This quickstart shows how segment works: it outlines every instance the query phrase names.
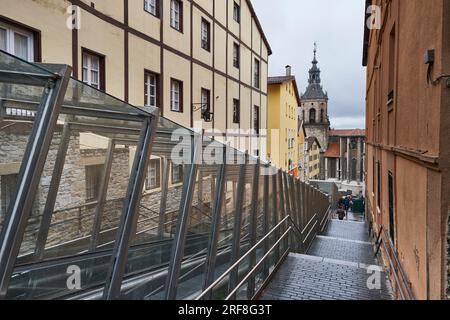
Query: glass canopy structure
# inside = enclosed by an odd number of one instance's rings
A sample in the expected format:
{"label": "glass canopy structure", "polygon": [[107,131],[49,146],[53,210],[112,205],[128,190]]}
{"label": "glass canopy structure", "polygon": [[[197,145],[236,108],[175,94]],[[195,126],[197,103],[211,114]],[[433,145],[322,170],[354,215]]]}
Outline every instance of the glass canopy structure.
{"label": "glass canopy structure", "polygon": [[0,50],[0,299],[251,299],[257,297],[270,277],[290,251],[305,252],[316,234],[324,228],[329,218],[329,197],[318,190],[255,158],[160,117],[158,108],[138,108],[88,86],[70,77],[71,67],[63,65],[30,64]]}

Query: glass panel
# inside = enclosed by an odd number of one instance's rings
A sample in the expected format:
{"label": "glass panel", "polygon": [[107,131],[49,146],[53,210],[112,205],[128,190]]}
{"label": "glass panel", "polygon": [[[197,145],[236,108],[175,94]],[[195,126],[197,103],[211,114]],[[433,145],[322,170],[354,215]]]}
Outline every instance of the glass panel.
{"label": "glass panel", "polygon": [[[103,288],[112,260],[111,254],[118,230],[137,147],[143,123],[151,115],[147,112],[71,79],[52,140],[24,236],[7,295],[9,299],[57,299],[82,293],[93,299],[102,297],[94,292]],[[162,117],[158,123],[150,157],[147,184],[143,189],[138,211],[136,232],[132,237],[123,281],[121,299],[164,299],[167,292],[166,281],[179,219],[181,199],[188,177],[194,132]],[[18,85],[31,80],[42,85],[51,73],[0,52],[0,76],[12,78],[10,83],[0,82],[0,104],[2,115],[0,130],[0,166],[2,174],[0,178],[0,228],[14,195],[18,172],[43,91],[42,86]],[[258,241],[280,221],[280,189],[272,187],[275,176],[268,176],[265,165],[260,166],[259,186],[253,186],[256,163],[252,157],[242,166],[243,153],[239,153],[238,158],[228,159],[225,177],[225,188],[219,226],[218,245],[213,279],[217,279],[231,264],[231,249],[237,198],[243,196],[239,252],[241,258],[250,248],[251,214],[256,204],[256,236]],[[203,155],[193,187],[193,198],[187,218],[186,236],[177,286],[177,299],[191,299],[200,294],[205,285],[206,259],[211,242],[211,227],[221,152],[225,146],[218,142],[205,139],[203,143]],[[283,228],[258,247],[255,253],[257,263],[281,235]],[[229,275],[213,291],[213,298],[222,299],[227,296]],[[246,276],[251,268],[249,257],[238,266],[238,283]],[[66,284],[73,270],[80,270],[81,289]],[[267,260],[266,269],[273,270],[279,256],[275,250]],[[244,168],[244,191],[237,195],[240,168]],[[256,272],[256,289],[263,283],[265,272],[262,268]],[[237,291],[237,298],[247,298],[247,283]],[[258,188],[258,199],[252,199],[254,187]],[[21,68],[28,71],[28,75],[16,74]],[[52,70],[60,67],[47,65],[46,69]],[[264,182],[269,183],[266,195]]]}
{"label": "glass panel", "polygon": [[[16,271],[7,294],[11,298],[43,299],[77,292],[67,287],[67,274],[69,266],[77,265],[81,273],[81,291],[104,282],[111,263],[111,250],[115,241],[129,180],[130,167],[135,155],[134,149],[139,137],[139,131],[134,131],[136,125],[130,127],[130,133],[125,135],[126,122],[122,120],[111,120],[82,116],[68,116],[61,114],[52,142],[34,204],[32,215],[29,220],[16,266]],[[70,136],[64,161],[59,185],[49,225],[43,224],[43,219],[56,162],[58,158],[58,151],[61,146],[63,126],[71,123]],[[39,234],[48,229],[47,236],[39,243]],[[111,138],[118,139],[113,149],[108,148]],[[37,255],[38,248],[42,248],[42,256]],[[116,132],[119,126],[124,133]],[[111,168],[108,173],[107,166],[109,161]],[[27,272],[20,272],[28,265]]]}
{"label": "glass panel", "polygon": [[[66,94],[64,104],[57,122],[25,232],[7,296],[12,299],[41,299],[58,298],[104,284],[111,262],[111,249],[114,243],[130,178],[131,166],[134,161],[136,149],[143,123],[150,115],[146,112],[71,79]],[[0,190],[1,198],[0,225],[4,218],[16,184],[16,179],[43,91],[42,87],[15,84],[43,78],[51,73],[0,51],[0,75],[6,77],[11,74],[11,83],[0,82],[0,104],[2,116],[0,130],[0,166],[5,174],[0,177]],[[75,266],[81,276],[81,289],[67,286],[70,266]],[[146,247],[131,247],[130,256],[142,251],[149,252]],[[46,69],[59,69],[57,65],[45,65]],[[106,163],[110,163],[111,173],[107,174]],[[54,201],[49,195],[56,188]],[[61,176],[59,185],[54,177]],[[63,145],[68,149],[64,153]]]}
{"label": "glass panel", "polygon": [[12,77],[19,73],[26,73],[19,76],[23,79],[29,80],[31,79],[36,81],[36,85],[44,85],[46,82],[46,80],[40,80],[39,77],[49,77],[53,76],[53,72],[46,69],[39,65],[30,63],[24,59],[20,59],[4,51],[0,51],[0,72],[11,72],[11,80],[18,80]]}

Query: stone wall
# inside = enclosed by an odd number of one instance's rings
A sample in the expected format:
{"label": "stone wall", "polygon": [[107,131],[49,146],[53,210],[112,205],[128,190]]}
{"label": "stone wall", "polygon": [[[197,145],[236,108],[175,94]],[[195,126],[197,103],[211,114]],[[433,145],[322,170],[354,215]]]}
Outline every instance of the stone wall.
{"label": "stone wall", "polygon": [[[94,163],[103,164],[107,149],[84,149],[80,147],[80,135],[75,132],[71,135],[55,206],[55,211],[52,217],[51,225],[48,237],[47,246],[51,246],[75,239],[87,236],[92,232],[93,219],[96,209],[96,203],[86,204],[86,179],[85,164]],[[129,178],[129,149],[121,147],[114,150],[113,162],[105,207],[102,223],[102,230],[106,230],[117,226],[122,209],[122,200],[125,196]],[[57,154],[61,141],[61,127],[58,128],[54,135],[45,164],[33,207],[21,247],[21,254],[31,252],[34,248],[52,177]],[[28,139],[31,126],[22,124],[18,125],[12,124],[10,130],[0,130],[0,163],[21,163]]]}
{"label": "stone wall", "polygon": [[310,126],[312,125],[306,125],[305,128],[305,132],[306,130],[307,137],[316,137],[318,140],[320,144],[321,148],[321,150],[327,150],[328,146],[328,129],[327,131],[325,124],[324,126],[316,125]]}

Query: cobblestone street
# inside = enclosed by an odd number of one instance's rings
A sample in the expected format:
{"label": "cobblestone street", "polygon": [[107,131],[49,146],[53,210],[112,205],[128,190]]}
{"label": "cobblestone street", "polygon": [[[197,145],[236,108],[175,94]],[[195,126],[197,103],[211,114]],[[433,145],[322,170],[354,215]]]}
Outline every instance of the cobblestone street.
{"label": "cobblestone street", "polygon": [[262,296],[262,300],[388,300],[392,299],[390,284],[385,273],[381,272],[381,289],[369,289],[368,280],[373,273],[373,266],[378,266],[373,254],[373,246],[368,240],[366,223],[346,221],[332,220],[325,231],[315,239],[307,255],[290,254]]}

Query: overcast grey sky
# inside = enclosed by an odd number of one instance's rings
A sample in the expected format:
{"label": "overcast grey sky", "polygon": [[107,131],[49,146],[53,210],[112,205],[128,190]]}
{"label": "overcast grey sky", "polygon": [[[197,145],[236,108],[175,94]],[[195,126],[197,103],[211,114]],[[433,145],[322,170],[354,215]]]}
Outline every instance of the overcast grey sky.
{"label": "overcast grey sky", "polygon": [[301,92],[304,92],[307,84],[308,74],[313,56],[313,43],[317,41],[319,68],[321,69],[322,83],[329,96],[329,112],[332,128],[365,128],[364,116],[365,110],[365,70],[362,66],[362,59],[364,16],[364,0],[252,0],[253,4],[272,49],[273,53],[269,60],[269,76],[283,75],[287,64],[291,65]]}

